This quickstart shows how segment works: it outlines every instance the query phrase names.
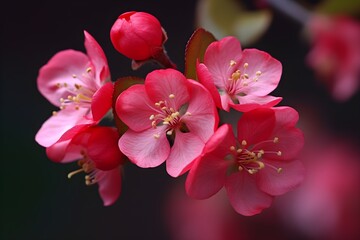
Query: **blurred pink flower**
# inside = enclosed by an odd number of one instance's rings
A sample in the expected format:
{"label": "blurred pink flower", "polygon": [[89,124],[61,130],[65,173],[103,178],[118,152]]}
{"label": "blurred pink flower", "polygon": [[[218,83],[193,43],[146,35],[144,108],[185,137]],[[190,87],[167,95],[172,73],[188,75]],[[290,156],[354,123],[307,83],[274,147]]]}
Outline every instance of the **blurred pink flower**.
{"label": "blurred pink flower", "polygon": [[119,135],[116,129],[111,127],[89,126],[77,126],[66,132],[55,144],[54,144],[46,149],[47,156],[52,160],[56,162],[65,163],[77,161],[80,168],[68,174],[68,178],[70,178],[74,175],[82,172],[86,173],[85,180],[86,185],[92,185],[96,183],[99,185],[99,193],[105,206],[108,206],[114,203],[119,197],[121,189],[121,183],[120,166],[123,162],[123,156],[118,147],[118,143]]}
{"label": "blurred pink flower", "polygon": [[278,208],[287,226],[290,226],[305,235],[314,240],[319,239],[335,240],[340,239],[360,239],[360,164],[359,151],[357,144],[346,139],[327,135],[325,136],[317,136],[315,141],[306,146],[301,157],[306,166],[307,171],[306,178],[302,185],[297,189],[291,193],[279,199]]}
{"label": "blurred pink flower", "polygon": [[347,16],[315,16],[310,19],[307,26],[307,30],[309,31],[312,48],[307,57],[307,62],[310,67],[313,68],[317,76],[328,88],[335,99],[341,101],[346,101],[356,93],[359,89],[360,77],[360,23],[357,21]]}
{"label": "blurred pink flower", "polygon": [[122,136],[119,141],[119,146],[122,152],[134,163],[140,167],[146,168],[151,167],[155,167],[166,161],[167,172],[172,176],[176,177],[188,170],[194,159],[199,156],[206,142],[214,132],[218,122],[218,117],[215,105],[208,91],[201,85],[195,81],[186,79],[184,75],[177,70],[169,69],[164,70],[155,70],[147,75],[144,85],[140,84],[134,85],[130,87],[119,95],[116,104],[116,111],[119,117],[129,128]]}
{"label": "blurred pink flower", "polygon": [[302,132],[295,126],[298,120],[298,113],[290,107],[280,107],[276,108],[260,108],[244,113],[238,122],[237,129],[237,138],[235,138],[231,125],[227,124],[222,125],[208,141],[201,156],[197,159],[189,172],[186,182],[187,193],[194,198],[203,199],[209,198],[225,186],[231,204],[238,213],[247,216],[257,214],[272,204],[273,196],[282,195],[300,184],[303,178],[303,167],[301,162],[295,159],[298,155],[303,146],[304,141]]}
{"label": "blurred pink flower", "polygon": [[272,57],[268,53],[255,49],[248,49],[242,50],[240,43],[236,38],[230,36],[210,44],[205,52],[204,63],[197,64],[197,73],[199,80],[212,94],[216,104],[220,108],[229,111],[230,107],[243,112],[248,111],[261,106],[266,107],[272,107],[279,103],[282,99],[281,97],[275,97],[267,95],[276,88],[280,80],[282,71],[282,66],[280,62]]}
{"label": "blurred pink flower", "polygon": [[40,69],[37,81],[39,92],[54,105],[60,107],[60,111],[56,112],[45,122],[37,133],[35,138],[38,143],[44,147],[48,147],[55,143],[66,131],[77,125],[90,123],[99,121],[111,108],[112,101],[113,85],[110,81],[110,74],[107,61],[104,52],[94,38],[84,30],[85,40],[85,47],[87,51],[87,55],[79,51],[71,50],[60,51],[51,58],[48,63]]}

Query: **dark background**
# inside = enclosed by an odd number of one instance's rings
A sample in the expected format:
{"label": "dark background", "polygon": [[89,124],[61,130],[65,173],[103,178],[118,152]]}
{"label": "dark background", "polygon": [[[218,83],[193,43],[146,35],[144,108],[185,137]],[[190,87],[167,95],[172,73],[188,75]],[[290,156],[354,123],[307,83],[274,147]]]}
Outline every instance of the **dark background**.
{"label": "dark background", "polygon": [[[87,30],[101,45],[107,57],[113,79],[124,76],[137,76],[144,77],[149,67],[133,72],[130,67],[130,61],[115,51],[110,42],[109,30],[120,13],[132,10],[149,12],[158,18],[167,32],[169,38],[165,45],[169,55],[181,71],[183,70],[185,45],[195,28],[195,11],[196,1],[117,1],[104,0],[100,1],[8,1],[6,7],[1,7],[1,166],[1,239],[171,239],[164,216],[167,194],[173,184],[178,181],[167,175],[163,166],[152,169],[141,169],[131,165],[125,165],[121,196],[113,206],[103,207],[96,187],[86,187],[81,178],[66,179],[67,173],[75,169],[75,164],[56,164],[47,159],[44,149],[35,142],[34,137],[41,125],[55,109],[37,90],[36,81],[39,68],[43,65],[58,51],[71,48],[85,52],[83,30]],[[358,94],[345,103],[336,103],[322,85],[314,80],[312,71],[304,65],[304,57],[308,50],[308,44],[299,37],[300,26],[282,14],[276,13],[271,27],[260,41],[252,46],[268,52],[283,63],[282,80],[273,95],[285,97],[281,105],[289,105],[297,109],[301,115],[310,109],[319,115],[323,125],[336,133],[349,137],[356,141],[360,139],[359,128],[360,96]]]}

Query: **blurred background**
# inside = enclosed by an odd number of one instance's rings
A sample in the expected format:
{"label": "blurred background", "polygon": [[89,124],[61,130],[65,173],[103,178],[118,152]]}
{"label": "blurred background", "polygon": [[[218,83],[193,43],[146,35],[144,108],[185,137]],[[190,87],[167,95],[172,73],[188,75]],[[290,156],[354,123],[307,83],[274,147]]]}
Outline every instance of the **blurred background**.
{"label": "blurred background", "polygon": [[[357,0],[328,0],[288,1],[297,3],[294,12],[276,7],[276,1],[207,0],[193,1],[138,1],[104,0],[96,2],[63,0],[59,1],[11,1],[1,8],[1,199],[1,224],[0,235],[2,239],[155,239],[193,240],[275,239],[359,239],[360,213],[360,114],[359,61],[354,56],[350,62],[356,67],[343,70],[349,72],[353,71],[359,85],[352,85],[353,92],[340,100],[333,95],[334,80],[327,80],[318,68],[310,66],[306,60],[310,51],[316,46],[314,31],[306,26],[309,11],[333,16],[341,14],[352,18],[356,26],[351,32],[359,32],[359,18],[360,8]],[[121,196],[115,204],[104,208],[96,187],[86,187],[80,178],[67,179],[67,174],[75,169],[75,164],[56,164],[47,159],[44,148],[38,145],[34,139],[35,134],[55,108],[37,91],[36,81],[38,70],[58,51],[70,48],[85,52],[83,30],[87,30],[99,43],[107,56],[113,80],[125,76],[135,76],[144,77],[155,66],[146,66],[136,71],[131,70],[131,61],[116,52],[111,43],[109,34],[111,26],[121,13],[134,10],[151,13],[159,19],[168,36],[165,47],[170,57],[177,65],[180,71],[184,71],[184,56],[186,43],[197,26],[201,26],[210,31],[218,38],[228,35],[236,35],[240,40],[244,48],[257,48],[269,53],[283,64],[283,73],[279,86],[271,95],[284,97],[280,104],[294,107],[300,114],[299,126],[305,133],[306,145],[302,157],[308,168],[308,178],[299,189],[276,199],[272,207],[253,217],[244,217],[234,213],[221,192],[207,201],[192,201],[185,196],[183,181],[186,176],[175,179],[166,174],[164,165],[153,169],[142,169],[129,164],[124,167],[124,171]],[[358,41],[350,47],[352,55],[360,56]],[[329,69],[337,69],[338,64],[334,64]],[[331,29],[338,33],[342,28]]]}

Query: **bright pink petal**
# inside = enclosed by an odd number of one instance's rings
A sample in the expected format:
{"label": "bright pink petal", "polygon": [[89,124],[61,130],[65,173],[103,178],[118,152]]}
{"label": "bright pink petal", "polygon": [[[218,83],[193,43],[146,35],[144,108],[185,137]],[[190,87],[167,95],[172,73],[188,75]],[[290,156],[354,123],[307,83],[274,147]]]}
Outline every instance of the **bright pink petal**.
{"label": "bright pink petal", "polygon": [[225,183],[227,171],[232,161],[229,159],[225,160],[230,150],[230,146],[235,146],[235,138],[232,132],[231,125],[225,124],[219,128],[209,140],[205,147],[204,152],[200,158],[196,160],[190,170],[186,180],[186,191],[189,196],[199,199],[206,199],[218,192],[223,187]]}
{"label": "bright pink petal", "polygon": [[241,104],[234,104],[231,100],[229,103],[230,106],[235,109],[242,112],[247,112],[255,109],[261,107],[265,108],[269,108],[274,106],[278,104],[282,99],[282,97],[276,97],[268,95],[266,96],[259,96],[247,95],[245,96],[236,96],[238,101]]}
{"label": "bright pink petal", "polygon": [[100,86],[103,81],[109,81],[110,79],[110,73],[107,60],[103,50],[96,40],[86,31],[84,31],[85,38],[85,42],[84,43],[87,53],[88,56],[95,69],[95,80],[98,86]]}
{"label": "bright pink petal", "polygon": [[96,178],[100,179],[98,182],[99,188],[98,190],[101,197],[103,201],[104,206],[108,206],[113,204],[118,198],[120,196],[121,190],[121,184],[122,180],[121,178],[120,169],[118,168],[114,168],[113,170],[107,171],[98,171],[96,175]]}
{"label": "bright pink petal", "polygon": [[191,92],[189,103],[187,110],[191,115],[184,115],[182,120],[186,125],[190,132],[194,134],[200,138],[204,142],[206,142],[214,132],[214,131],[218,124],[218,114],[212,98],[208,91],[200,84],[192,80],[189,80],[189,84]]}
{"label": "bright pink petal", "polygon": [[165,130],[159,127],[155,128],[151,128],[142,132],[135,132],[130,129],[125,132],[121,137],[119,141],[119,147],[122,152],[135,164],[140,167],[145,168],[157,167],[165,161],[169,155],[170,151],[170,146],[166,136]]}
{"label": "bright pink petal", "polygon": [[151,115],[156,114],[156,110],[153,108],[155,103],[151,101],[146,94],[144,85],[137,84],[130,87],[126,90],[120,94],[116,102],[116,112],[118,116],[125,124],[129,126],[129,128],[135,131],[142,131],[152,127],[152,121],[149,119]]}
{"label": "bright pink petal", "polygon": [[242,70],[242,74],[247,74],[249,78],[245,80],[247,84],[245,87],[242,83],[240,91],[248,95],[263,96],[267,95],[274,90],[277,86],[280,80],[282,72],[282,66],[280,62],[271,56],[267,53],[256,49],[244,49],[242,57],[240,62],[239,60],[239,65],[242,66],[246,63],[248,63],[247,69]]}
{"label": "bright pink petal", "polygon": [[91,104],[91,109],[93,117],[95,121],[99,121],[111,108],[112,104],[112,99],[114,88],[114,86],[112,82],[108,82],[99,89],[95,93],[93,96]]}
{"label": "bright pink petal", "polygon": [[169,175],[174,176],[172,177],[177,177],[189,170],[193,162],[201,153],[205,144],[199,137],[190,132],[184,133],[177,131],[175,139],[174,144],[171,148],[170,154],[166,161],[166,169]]}
{"label": "bright pink petal", "polygon": [[237,213],[247,216],[254,215],[260,213],[263,209],[268,208],[271,204],[273,198],[269,195],[259,190],[256,184],[255,177],[250,175],[246,172],[238,172],[230,175],[227,179],[225,186],[231,204]]}
{"label": "bright pink petal", "polygon": [[88,110],[88,109],[84,108],[80,108],[76,110],[68,108],[65,108],[49,118],[48,120],[44,122],[42,126],[36,134],[35,139],[41,146],[48,147],[50,146],[60,139],[61,136],[67,131],[73,127],[78,124],[90,124],[95,122],[91,119],[87,119],[84,117]]}
{"label": "bright pink petal", "polygon": [[92,127],[92,132],[87,145],[87,151],[89,158],[93,160],[97,169],[108,171],[114,168],[121,164],[123,156],[119,149],[118,145],[119,135],[116,128],[106,127]]}
{"label": "bright pink petal", "polygon": [[[146,92],[153,103],[161,101],[167,101],[168,104],[175,109],[179,109],[182,105],[188,102],[189,96],[189,91],[187,86],[187,80],[184,75],[180,72],[176,70],[172,69],[167,69],[163,70],[155,70],[150,73],[146,76],[145,83]],[[172,94],[175,97],[168,97]]]}
{"label": "bright pink petal", "polygon": [[65,50],[59,52],[52,57],[48,62],[48,63],[41,68],[37,80],[37,85],[39,90],[43,96],[56,106],[60,106],[60,99],[62,98],[66,99],[69,95],[73,95],[73,92],[69,92],[69,89],[75,89],[75,84],[83,85],[83,82],[78,79],[73,77],[74,75],[79,76],[85,73],[86,69],[90,66],[89,58],[83,53],[79,51],[71,50]]}
{"label": "bright pink petal", "polygon": [[197,63],[196,69],[198,78],[200,83],[204,85],[208,90],[211,94],[215,103],[218,108],[222,108],[220,96],[218,91],[215,85],[214,86],[214,81],[209,71],[205,65],[201,63]]}
{"label": "bright pink petal", "polygon": [[218,87],[223,89],[226,84],[231,73],[230,72],[234,70],[230,65],[230,61],[236,61],[242,57],[242,51],[240,43],[235,37],[229,36],[231,37],[226,37],[220,40],[221,41],[216,41],[210,44],[207,49],[204,56],[204,63],[207,67],[213,77],[214,84]]}
{"label": "bright pink petal", "polygon": [[285,162],[283,161],[279,162],[271,161],[270,165],[283,169],[279,172],[274,169],[270,167],[265,165],[265,168],[261,169],[257,174],[258,174],[257,182],[260,189],[265,192],[269,194],[274,196],[283,194],[295,188],[303,181],[304,177],[304,167],[301,161],[297,161]]}
{"label": "bright pink petal", "polygon": [[237,135],[240,142],[244,140],[246,141],[248,145],[256,144],[262,141],[267,140],[271,140],[271,133],[275,126],[276,120],[274,111],[271,109],[263,108],[259,108],[254,110],[244,113],[238,122],[237,129]]}

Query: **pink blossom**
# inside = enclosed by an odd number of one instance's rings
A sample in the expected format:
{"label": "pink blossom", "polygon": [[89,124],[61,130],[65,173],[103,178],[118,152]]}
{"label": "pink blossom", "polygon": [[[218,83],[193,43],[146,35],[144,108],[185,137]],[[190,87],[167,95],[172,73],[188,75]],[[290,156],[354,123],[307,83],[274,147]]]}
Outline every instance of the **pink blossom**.
{"label": "pink blossom", "polygon": [[117,144],[119,137],[117,129],[111,127],[89,126],[76,126],[65,133],[57,142],[46,149],[47,156],[52,160],[56,162],[65,163],[76,161],[80,167],[80,168],[68,174],[68,179],[79,173],[83,172],[86,174],[85,179],[85,183],[89,186],[97,183],[99,186],[99,193],[105,206],[111,205],[116,201],[120,194],[121,188],[121,183],[120,166],[123,162],[123,156],[119,149]]}
{"label": "pink blossom", "polygon": [[360,76],[360,23],[353,19],[347,16],[326,17],[324,16],[315,16],[309,20],[307,27],[311,38],[310,40],[312,46],[311,50],[308,54],[306,59],[309,66],[314,70],[316,75],[327,87],[335,99],[341,101],[345,101],[355,94],[359,90]]}
{"label": "pink blossom", "polygon": [[276,88],[280,80],[282,71],[282,66],[280,62],[272,57],[268,53],[255,49],[248,49],[242,50],[240,43],[236,38],[230,36],[214,42],[209,45],[205,53],[204,62],[197,64],[197,73],[199,80],[211,93],[217,106],[222,109],[229,111],[230,107],[243,112],[248,111],[261,106],[266,107],[270,107],[274,106],[280,102],[282,98],[267,95]]}
{"label": "pink blossom", "polygon": [[157,54],[158,51],[162,51],[162,46],[166,38],[161,25],[157,18],[150,14],[145,12],[129,11],[131,12],[126,12],[120,15],[113,25],[110,32],[111,41],[116,50],[130,59],[139,60],[145,60],[150,58]]}
{"label": "pink blossom", "polygon": [[61,109],[56,112],[54,111],[52,116],[44,123],[36,135],[35,139],[42,146],[47,147],[53,144],[68,130],[77,125],[96,123],[110,110],[112,102],[113,85],[110,80],[110,74],[106,58],[102,49],[93,37],[84,30],[85,38],[85,46],[87,55],[79,51],[71,50],[64,50],[59,52],[52,57],[47,64],[40,69],[37,81],[39,92],[54,105]]}
{"label": "pink blossom", "polygon": [[263,209],[268,208],[271,204],[274,196],[281,195],[298,186],[303,178],[303,168],[301,162],[295,159],[302,148],[304,143],[302,131],[295,127],[298,120],[298,113],[290,107],[279,107],[277,108],[260,108],[244,113],[238,122],[237,129],[237,138],[235,138],[231,125],[227,124],[222,125],[208,141],[201,156],[196,160],[191,169],[186,180],[186,190],[191,197],[202,199],[208,198],[217,192],[224,186],[226,190],[231,204],[236,211],[243,215],[252,215],[260,213]]}
{"label": "pink blossom", "polygon": [[167,172],[172,176],[176,177],[188,170],[193,161],[201,152],[206,142],[214,132],[218,122],[218,117],[215,105],[208,91],[201,85],[195,81],[186,79],[184,75],[177,70],[169,69],[153,71],[146,76],[144,85],[140,84],[134,85],[129,88],[120,94],[116,103],[116,111],[118,116],[129,128],[119,140],[119,146],[121,151],[134,163],[140,167],[146,168],[158,166],[166,161]]}

